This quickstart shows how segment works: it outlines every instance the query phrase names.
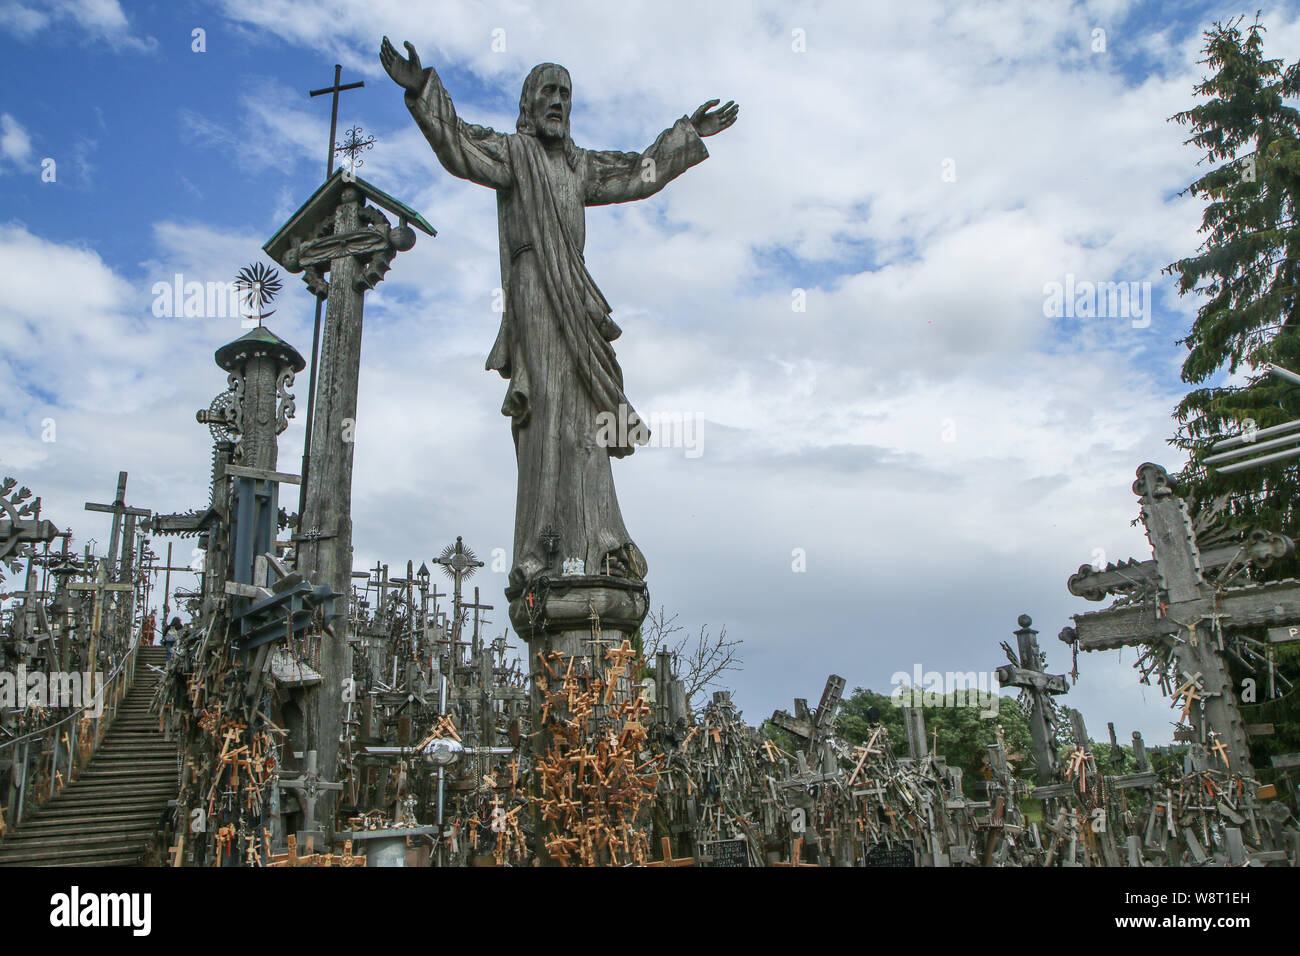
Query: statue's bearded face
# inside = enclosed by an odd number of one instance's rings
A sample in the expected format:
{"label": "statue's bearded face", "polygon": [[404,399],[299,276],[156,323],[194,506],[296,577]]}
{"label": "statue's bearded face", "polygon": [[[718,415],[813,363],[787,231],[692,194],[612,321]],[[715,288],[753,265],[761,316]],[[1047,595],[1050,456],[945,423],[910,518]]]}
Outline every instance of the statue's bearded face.
{"label": "statue's bearded face", "polygon": [[542,72],[537,81],[528,105],[530,116],[539,138],[550,140],[562,140],[568,135],[571,104],[571,82],[567,71],[557,66],[548,66]]}

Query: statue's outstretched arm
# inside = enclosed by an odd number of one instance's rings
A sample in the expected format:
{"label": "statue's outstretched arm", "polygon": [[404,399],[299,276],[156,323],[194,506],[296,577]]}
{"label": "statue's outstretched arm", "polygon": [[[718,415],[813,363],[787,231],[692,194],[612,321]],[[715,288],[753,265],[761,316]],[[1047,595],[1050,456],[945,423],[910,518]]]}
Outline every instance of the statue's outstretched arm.
{"label": "statue's outstretched arm", "polygon": [[634,201],[653,195],[686,170],[707,158],[708,152],[688,117],[684,116],[662,133],[650,147],[640,153],[613,151],[586,150],[587,168],[584,203],[589,206]]}
{"label": "statue's outstretched arm", "polygon": [[512,179],[505,135],[488,128],[466,123],[459,118],[450,97],[433,67],[423,67],[413,46],[406,41],[409,58],[401,56],[385,37],[381,46],[381,61],[392,79],[406,90],[405,103],[443,166],[452,174],[491,188],[508,189]]}

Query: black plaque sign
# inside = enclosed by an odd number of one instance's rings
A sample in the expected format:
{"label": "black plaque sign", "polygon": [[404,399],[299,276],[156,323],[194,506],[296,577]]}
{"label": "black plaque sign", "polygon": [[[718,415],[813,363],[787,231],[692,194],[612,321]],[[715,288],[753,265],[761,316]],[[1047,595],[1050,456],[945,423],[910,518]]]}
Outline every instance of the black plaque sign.
{"label": "black plaque sign", "polygon": [[700,844],[699,850],[702,857],[712,857],[710,861],[701,865],[711,867],[749,867],[748,851],[746,841],[742,838]]}
{"label": "black plaque sign", "polygon": [[911,844],[899,842],[892,844],[878,843],[870,845],[867,850],[864,861],[864,867],[915,867],[915,853]]}

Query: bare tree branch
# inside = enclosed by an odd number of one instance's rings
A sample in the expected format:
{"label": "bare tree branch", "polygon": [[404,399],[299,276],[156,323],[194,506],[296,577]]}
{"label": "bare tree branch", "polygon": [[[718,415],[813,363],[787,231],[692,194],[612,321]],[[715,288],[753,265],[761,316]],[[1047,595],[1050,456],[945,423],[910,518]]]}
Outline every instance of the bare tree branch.
{"label": "bare tree branch", "polygon": [[651,662],[659,651],[667,651],[675,658],[679,678],[683,683],[689,705],[693,710],[699,708],[703,694],[708,690],[720,685],[722,676],[729,671],[739,671],[742,665],[738,648],[744,642],[740,639],[728,640],[725,625],[716,637],[710,636],[708,625],[703,625],[693,639],[688,636],[677,639],[676,635],[685,630],[684,626],[676,623],[678,615],[668,616],[662,605],[658,612],[650,611],[642,627],[642,647],[647,662]]}

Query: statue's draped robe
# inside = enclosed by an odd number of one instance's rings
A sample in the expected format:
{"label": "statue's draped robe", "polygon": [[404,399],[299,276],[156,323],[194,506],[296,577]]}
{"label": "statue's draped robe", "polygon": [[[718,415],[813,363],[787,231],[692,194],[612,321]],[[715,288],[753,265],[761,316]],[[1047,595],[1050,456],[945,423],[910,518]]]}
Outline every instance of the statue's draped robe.
{"label": "statue's draped robe", "polygon": [[504,312],[500,331],[486,363],[510,381],[501,412],[510,417],[519,467],[511,590],[520,588],[546,569],[549,557],[542,532],[551,529],[560,535],[549,573],[558,577],[567,558],[583,558],[586,572],[644,575],[644,561],[624,527],[613,483],[610,458],[630,454],[637,440],[637,418],[623,391],[621,371],[611,343],[621,332],[609,316],[610,308],[584,266],[585,207],[646,198],[709,154],[687,116],[679,120],[642,153],[545,148],[534,135],[506,134],[462,121],[432,68],[419,96],[406,94],[406,104],[444,167],[454,175],[496,190]]}

